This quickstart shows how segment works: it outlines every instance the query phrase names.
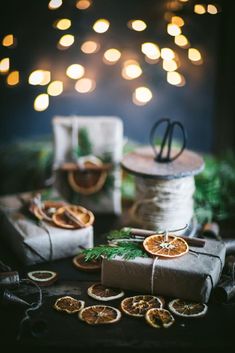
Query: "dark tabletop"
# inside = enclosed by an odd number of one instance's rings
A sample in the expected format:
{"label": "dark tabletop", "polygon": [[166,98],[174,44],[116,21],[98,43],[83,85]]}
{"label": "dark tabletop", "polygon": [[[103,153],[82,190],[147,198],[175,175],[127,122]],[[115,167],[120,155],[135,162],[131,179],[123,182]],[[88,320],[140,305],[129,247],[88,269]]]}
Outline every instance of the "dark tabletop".
{"label": "dark tabletop", "polygon": [[[43,288],[43,304],[40,309],[32,313],[30,323],[24,325],[21,339],[17,342],[16,337],[19,330],[19,324],[24,314],[24,310],[15,306],[0,307],[0,351],[6,353],[20,351],[36,353],[49,352],[77,352],[81,353],[100,352],[126,352],[130,353],[135,352],[145,353],[150,352],[233,352],[235,347],[234,338],[235,316],[235,300],[227,304],[221,304],[210,302],[207,315],[199,319],[185,319],[177,318],[175,324],[167,329],[155,329],[146,324],[144,319],[135,319],[124,315],[119,323],[102,326],[89,326],[78,319],[77,314],[69,315],[55,311],[52,307],[57,297],[68,295],[85,300],[86,305],[94,305],[98,303],[87,295],[87,288],[95,282],[100,281],[100,273],[87,273],[79,271],[72,266],[72,259],[65,259],[43,264],[25,267],[19,263],[6,245],[0,244],[0,259],[11,266],[13,270],[18,270],[23,278],[29,270],[38,269],[46,269],[55,271],[59,273],[59,279],[53,286]],[[96,218],[95,233],[95,244],[105,243],[105,234],[108,230],[118,228],[120,224],[120,218],[112,216],[100,216]],[[32,287],[24,286],[16,291],[19,296],[27,300],[34,300],[37,294]],[[33,334],[31,330],[45,323],[45,329],[41,335]],[[107,303],[119,308],[121,299]],[[126,292],[127,296],[138,293]]]}

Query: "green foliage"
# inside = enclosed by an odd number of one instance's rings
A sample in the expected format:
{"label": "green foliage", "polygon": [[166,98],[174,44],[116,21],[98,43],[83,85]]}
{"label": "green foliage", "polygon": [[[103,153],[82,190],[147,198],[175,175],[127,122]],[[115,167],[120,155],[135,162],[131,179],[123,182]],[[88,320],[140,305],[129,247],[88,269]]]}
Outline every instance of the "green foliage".
{"label": "green foliage", "polygon": [[144,250],[140,244],[128,242],[122,241],[124,242],[119,242],[118,245],[102,245],[89,249],[83,250],[83,254],[85,254],[85,259],[86,261],[93,260],[100,258],[102,256],[107,257],[105,258],[111,259],[116,256],[120,256],[127,260],[133,259],[137,257],[148,257],[147,253]]}
{"label": "green foliage", "polygon": [[125,239],[129,239],[130,237],[130,229],[124,229],[120,230],[114,230],[108,233],[107,238],[108,240]]}
{"label": "green foliage", "polygon": [[86,128],[80,128],[78,132],[78,147],[76,151],[77,156],[80,157],[90,155],[92,154],[92,146],[88,132]]}
{"label": "green foliage", "polygon": [[195,213],[200,223],[209,222],[213,220],[218,221],[232,219],[234,218],[235,210],[235,155],[231,152],[226,154],[221,158],[217,158],[210,156],[204,156],[206,165],[204,171],[195,178],[196,185],[195,200]]}
{"label": "green foliage", "polygon": [[0,146],[0,193],[1,195],[38,189],[45,186],[45,180],[51,176],[52,159],[53,159],[52,143],[48,138],[43,140],[25,141],[18,142],[10,145]]}

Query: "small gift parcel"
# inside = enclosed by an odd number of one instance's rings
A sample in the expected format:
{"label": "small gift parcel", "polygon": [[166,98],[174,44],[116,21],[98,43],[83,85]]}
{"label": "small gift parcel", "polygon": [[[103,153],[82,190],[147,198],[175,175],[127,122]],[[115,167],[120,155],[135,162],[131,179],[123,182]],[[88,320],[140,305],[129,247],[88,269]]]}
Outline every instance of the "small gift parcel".
{"label": "small gift parcel", "polygon": [[[33,264],[50,261],[62,258],[73,256],[79,253],[83,248],[89,248],[93,246],[93,226],[91,226],[79,229],[63,229],[44,221],[39,221],[26,212],[22,206],[19,195],[13,195],[0,198],[0,237],[12,250],[17,257],[25,264]],[[24,194],[24,198],[30,198],[30,194]]]}
{"label": "small gift parcel", "polygon": [[225,257],[225,245],[221,242],[210,240],[206,240],[204,248],[191,247],[188,253],[180,257],[170,259],[146,257],[136,257],[135,259],[125,260],[123,257],[117,256],[111,259],[104,258],[102,262],[102,284],[108,286],[131,290],[145,294],[149,293],[154,294],[204,303],[208,302],[212,290],[218,282],[224,265]]}

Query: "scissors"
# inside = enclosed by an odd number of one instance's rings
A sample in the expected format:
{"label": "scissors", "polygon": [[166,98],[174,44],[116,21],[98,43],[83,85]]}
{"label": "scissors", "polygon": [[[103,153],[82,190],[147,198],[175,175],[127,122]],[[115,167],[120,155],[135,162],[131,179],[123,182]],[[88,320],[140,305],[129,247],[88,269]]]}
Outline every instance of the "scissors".
{"label": "scissors", "polygon": [[[171,121],[171,120],[167,118],[163,118],[156,122],[153,126],[150,133],[150,143],[153,149],[155,156],[155,160],[158,162],[162,163],[171,162],[178,158],[183,152],[186,146],[187,138],[185,129],[181,122],[177,121]],[[172,142],[174,131],[177,126],[178,126],[182,133],[182,137],[183,137],[181,149],[173,156],[171,156],[172,144]],[[166,126],[162,141],[160,147],[159,152],[158,150],[155,143],[156,137],[156,132],[160,125],[164,125]],[[167,144],[167,149],[165,157],[163,154],[166,146]]]}

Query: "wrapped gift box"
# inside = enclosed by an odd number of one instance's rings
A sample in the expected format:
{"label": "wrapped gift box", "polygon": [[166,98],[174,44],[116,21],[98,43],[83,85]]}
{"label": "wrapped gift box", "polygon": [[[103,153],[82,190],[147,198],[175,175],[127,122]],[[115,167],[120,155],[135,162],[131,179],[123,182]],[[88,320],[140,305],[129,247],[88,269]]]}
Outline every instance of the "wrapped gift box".
{"label": "wrapped gift box", "polygon": [[173,259],[159,259],[155,260],[151,258],[136,258],[132,260],[125,260],[119,256],[109,260],[104,258],[102,264],[102,283],[107,286],[116,287],[139,292],[143,294],[149,293],[205,303],[209,300],[211,291],[217,284],[221,274],[225,259],[225,248],[224,243],[208,240],[203,248],[189,247],[192,251],[183,256]]}
{"label": "wrapped gift box", "polygon": [[[54,158],[55,186],[62,197],[70,202],[80,204],[94,212],[121,214],[121,179],[120,162],[122,158],[123,142],[123,125],[121,119],[114,117],[85,117],[73,116],[71,117],[56,117],[53,119],[54,141]],[[75,188],[71,182],[71,173],[75,173],[76,180],[84,182],[84,174],[79,176],[79,171],[68,170],[69,166],[77,167],[86,156],[98,158],[103,163],[109,164],[110,168],[107,172],[107,176],[102,187],[92,193],[83,193]],[[87,175],[87,181],[91,180],[90,175]]]}
{"label": "wrapped gift box", "polygon": [[73,256],[79,253],[84,248],[89,248],[93,246],[93,227],[91,226],[86,228],[69,230],[50,225],[49,223],[43,222],[38,223],[37,221],[21,212],[21,205],[18,198],[15,196],[9,196],[0,199],[0,237],[10,246],[12,250],[23,263],[28,264],[33,264]]}

